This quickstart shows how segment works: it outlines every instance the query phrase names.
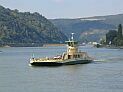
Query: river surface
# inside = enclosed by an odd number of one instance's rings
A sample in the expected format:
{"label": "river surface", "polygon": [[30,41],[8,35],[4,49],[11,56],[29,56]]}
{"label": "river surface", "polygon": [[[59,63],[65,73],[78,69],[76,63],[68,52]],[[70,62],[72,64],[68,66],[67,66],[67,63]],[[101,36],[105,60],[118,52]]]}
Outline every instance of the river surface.
{"label": "river surface", "polygon": [[89,55],[96,59],[96,61],[88,64],[72,65],[56,67],[32,67],[28,65],[29,63],[29,58],[33,56],[31,55],[34,54],[36,58],[37,57],[43,57],[47,56],[50,57],[58,54],[62,54],[66,49],[66,47],[62,46],[64,47],[16,47],[4,48],[0,48],[0,92],[123,92],[123,49],[114,49],[98,48],[94,48],[90,46],[86,46],[80,47],[80,50],[88,52]]}

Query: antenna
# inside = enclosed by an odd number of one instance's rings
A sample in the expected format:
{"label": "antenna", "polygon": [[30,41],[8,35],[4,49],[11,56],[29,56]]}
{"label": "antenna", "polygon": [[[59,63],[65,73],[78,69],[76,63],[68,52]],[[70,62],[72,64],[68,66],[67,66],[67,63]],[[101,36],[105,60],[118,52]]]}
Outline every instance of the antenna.
{"label": "antenna", "polygon": [[71,33],[72,35],[71,39],[73,40],[73,35],[76,33]]}
{"label": "antenna", "polygon": [[32,55],[32,58],[34,58],[34,52]]}

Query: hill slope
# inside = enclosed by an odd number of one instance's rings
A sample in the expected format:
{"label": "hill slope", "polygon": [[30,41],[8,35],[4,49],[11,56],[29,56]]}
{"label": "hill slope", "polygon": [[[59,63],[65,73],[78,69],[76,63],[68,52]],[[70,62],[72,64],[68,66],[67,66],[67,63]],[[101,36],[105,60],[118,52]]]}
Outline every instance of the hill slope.
{"label": "hill slope", "polygon": [[121,24],[119,23],[123,24],[123,14],[117,14],[119,15],[114,15],[102,16],[98,16],[85,18],[71,19],[51,19],[50,21],[64,33],[69,37],[69,34],[72,32],[76,33],[76,39],[79,39],[81,41],[99,41],[107,32],[108,31],[112,29],[116,29],[118,24]]}
{"label": "hill slope", "polygon": [[33,45],[47,43],[56,43],[63,42],[68,38],[60,31],[48,20],[44,17],[38,13],[33,13],[27,12],[23,13],[18,11],[19,10],[11,10],[7,8],[0,6],[0,45],[30,45],[28,46]]}

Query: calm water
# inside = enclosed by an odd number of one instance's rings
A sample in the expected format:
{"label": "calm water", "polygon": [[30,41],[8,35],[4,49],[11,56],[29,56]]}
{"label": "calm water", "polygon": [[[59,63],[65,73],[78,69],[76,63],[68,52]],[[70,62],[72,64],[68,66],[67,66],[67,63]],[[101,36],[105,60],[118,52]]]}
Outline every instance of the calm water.
{"label": "calm water", "polygon": [[87,46],[88,47],[81,47],[80,49],[84,51],[86,51],[93,57],[97,59],[97,61],[89,64],[74,65],[57,67],[31,67],[28,65],[29,61],[29,59],[32,55],[32,53],[34,53],[36,58],[37,57],[42,57],[49,56],[49,57],[54,55],[61,54],[61,52],[64,52],[66,48],[64,47],[32,47],[28,48],[24,47],[8,48],[0,48],[0,59],[0,92],[123,92],[123,49],[115,49],[95,48],[91,47]]}

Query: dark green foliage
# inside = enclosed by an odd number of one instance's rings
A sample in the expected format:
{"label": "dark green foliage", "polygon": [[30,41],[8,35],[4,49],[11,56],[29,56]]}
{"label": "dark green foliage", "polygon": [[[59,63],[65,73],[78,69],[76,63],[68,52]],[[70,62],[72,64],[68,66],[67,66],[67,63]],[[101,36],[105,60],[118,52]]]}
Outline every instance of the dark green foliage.
{"label": "dark green foliage", "polygon": [[114,40],[115,44],[113,45],[118,46],[123,46],[123,39],[118,39],[117,36]]}
{"label": "dark green foliage", "polygon": [[[106,43],[110,45],[115,45],[115,46],[123,46],[123,34],[122,34],[122,25],[120,23],[118,27],[118,31],[112,31],[111,29],[106,35]],[[111,43],[110,43],[111,42]],[[110,44],[109,43],[110,43]]]}
{"label": "dark green foliage", "polygon": [[118,31],[117,35],[118,39],[122,39],[122,25],[120,23],[118,27]]}
{"label": "dark green foliage", "polygon": [[26,44],[36,44],[51,43],[55,43],[64,42],[67,38],[64,34],[59,31],[58,30],[51,22],[44,17],[38,13],[37,12],[33,13],[28,12],[22,13],[17,10],[13,10],[7,9],[1,6],[0,7],[0,44],[8,45],[19,44],[25,44],[26,47]]}
{"label": "dark green foliage", "polygon": [[123,46],[123,38],[122,29],[122,25],[120,24],[119,23],[118,28],[117,37],[116,37],[114,41],[115,41],[115,45],[118,46]]}
{"label": "dark green foliage", "polygon": [[[117,37],[117,31],[115,30],[109,30],[109,31],[106,35],[106,44],[110,44],[114,44],[114,38]],[[110,43],[110,42],[111,42],[112,43]]]}

